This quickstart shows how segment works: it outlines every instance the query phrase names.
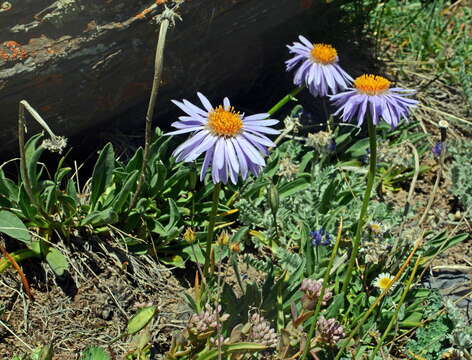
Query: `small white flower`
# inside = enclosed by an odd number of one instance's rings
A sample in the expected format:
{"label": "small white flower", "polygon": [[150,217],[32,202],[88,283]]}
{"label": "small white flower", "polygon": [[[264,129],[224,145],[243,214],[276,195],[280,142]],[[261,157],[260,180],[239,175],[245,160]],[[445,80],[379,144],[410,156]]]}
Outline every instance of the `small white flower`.
{"label": "small white flower", "polygon": [[369,229],[373,234],[378,235],[382,233],[383,232],[383,228],[382,223],[375,221],[373,221],[368,225]]}
{"label": "small white flower", "polygon": [[[390,285],[395,277],[388,273],[380,273],[382,274],[378,275],[376,279],[374,280],[373,285],[382,291],[386,290]],[[390,289],[391,290],[393,287],[390,288]]]}

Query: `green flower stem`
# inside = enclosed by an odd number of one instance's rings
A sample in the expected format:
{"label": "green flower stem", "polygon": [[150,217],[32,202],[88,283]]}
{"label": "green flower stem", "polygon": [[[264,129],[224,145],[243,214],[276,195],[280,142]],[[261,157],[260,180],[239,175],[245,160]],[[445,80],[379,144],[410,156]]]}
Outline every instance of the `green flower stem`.
{"label": "green flower stem", "polygon": [[315,310],[313,314],[313,321],[311,325],[307,336],[307,340],[305,346],[303,354],[300,360],[305,360],[307,356],[310,349],[311,341],[313,337],[315,330],[318,316],[321,310],[322,303],[329,277],[338,249],[342,235],[343,222],[341,217],[340,223],[338,228],[338,232],[335,245],[332,251],[329,262],[324,274],[322,287],[319,298],[318,298]]}
{"label": "green flower stem", "polygon": [[216,183],[213,190],[212,206],[207,233],[207,239],[205,257],[205,261],[204,270],[203,272],[206,279],[210,263],[211,248],[216,219],[217,212],[219,200],[219,196],[221,188],[221,183]]}
{"label": "green flower stem", "polygon": [[342,290],[343,298],[346,299],[349,283],[351,279],[354,265],[359,249],[361,233],[366,219],[367,210],[374,181],[376,169],[376,136],[375,127],[370,116],[368,119],[368,128],[370,147],[370,159],[368,176],[367,185],[360,214],[354,239],[353,240],[353,247],[351,256],[349,260],[347,271],[344,280]]}
{"label": "green flower stem", "polygon": [[295,96],[301,92],[305,87],[306,86],[303,86],[296,88],[284,97],[267,112],[271,115],[272,115],[278,111],[285,105],[290,101],[295,100]]}
{"label": "green flower stem", "polygon": [[396,309],[388,325],[377,344],[375,348],[372,352],[368,360],[374,360],[377,353],[394,324],[396,323],[400,309],[403,304],[408,293],[417,271],[419,264],[420,264],[421,256],[418,256],[413,269],[399,301],[396,307]]}

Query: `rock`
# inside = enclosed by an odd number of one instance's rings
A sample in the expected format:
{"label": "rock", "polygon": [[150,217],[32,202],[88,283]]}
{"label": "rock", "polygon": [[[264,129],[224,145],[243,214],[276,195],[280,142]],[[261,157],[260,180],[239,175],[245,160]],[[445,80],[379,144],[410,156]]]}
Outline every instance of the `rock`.
{"label": "rock", "polygon": [[469,323],[472,323],[471,311],[472,309],[472,296],[470,295],[472,288],[472,275],[464,271],[444,270],[435,271],[423,279],[422,286],[431,289],[437,289],[441,295],[445,300],[448,299],[452,301],[458,301],[456,305],[462,312]]}
{"label": "rock", "polygon": [[[151,19],[163,11],[165,5],[172,6],[168,0],[137,0],[132,2],[121,0],[20,0],[13,2],[0,1],[0,97],[1,115],[0,151],[16,148],[18,101],[25,99],[36,108],[58,135],[72,135],[106,121],[127,109],[146,100],[149,96],[152,79],[157,26]],[[170,97],[194,97],[197,89],[211,96],[220,95],[223,88],[229,97],[252,84],[270,60],[272,52],[286,45],[273,31],[284,31],[283,24],[295,21],[312,4],[305,0],[185,0],[178,11],[184,20],[170,30],[165,55],[163,78],[157,104],[158,112],[169,106]],[[28,121],[29,134],[38,129],[32,121]],[[294,39],[297,33],[289,34]]]}

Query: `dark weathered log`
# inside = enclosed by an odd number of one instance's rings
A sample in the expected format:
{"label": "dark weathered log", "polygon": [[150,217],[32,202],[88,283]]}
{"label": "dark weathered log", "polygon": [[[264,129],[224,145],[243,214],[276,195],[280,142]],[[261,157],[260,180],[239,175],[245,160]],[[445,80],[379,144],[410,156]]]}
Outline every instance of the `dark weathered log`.
{"label": "dark weathered log", "polygon": [[[1,114],[0,151],[15,147],[18,103],[21,99],[27,99],[59,134],[72,135],[98,124],[148,98],[152,81],[153,63],[157,26],[150,20],[164,10],[163,0],[57,0],[20,0],[5,2],[0,1],[0,104]],[[271,30],[287,22],[310,5],[310,0],[186,0],[179,9],[184,22],[178,22],[175,28],[170,30],[165,57],[163,80],[157,106],[158,110],[168,105],[169,96],[191,96],[198,88],[211,95],[225,87],[229,95],[253,81],[264,66],[264,52],[278,36],[271,36]],[[151,7],[155,9],[149,12],[143,11]]]}

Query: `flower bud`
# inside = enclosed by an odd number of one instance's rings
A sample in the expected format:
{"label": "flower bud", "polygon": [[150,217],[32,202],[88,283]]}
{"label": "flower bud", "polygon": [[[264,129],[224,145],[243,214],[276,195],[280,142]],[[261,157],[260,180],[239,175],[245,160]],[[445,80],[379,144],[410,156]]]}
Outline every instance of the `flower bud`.
{"label": "flower bud", "polygon": [[276,214],[279,208],[279,204],[280,202],[278,190],[276,186],[277,185],[271,184],[269,188],[269,192],[268,196],[269,204],[272,214]]}
{"label": "flower bud", "polygon": [[195,231],[191,228],[187,228],[183,235],[184,240],[187,242],[191,244],[195,242],[196,240],[196,235]]}
{"label": "flower bud", "polygon": [[329,346],[333,346],[337,344],[339,340],[341,340],[345,336],[343,328],[335,319],[326,319],[321,315],[317,322],[317,332],[318,336],[317,337],[319,342],[323,343]]}
{"label": "flower bud", "polygon": [[227,231],[225,230],[223,230],[219,235],[217,239],[217,241],[218,245],[223,246],[224,246],[228,245],[230,237]]}
{"label": "flower bud", "polygon": [[230,246],[230,248],[231,252],[238,253],[241,251],[241,247],[240,247],[239,243],[232,243]]}

